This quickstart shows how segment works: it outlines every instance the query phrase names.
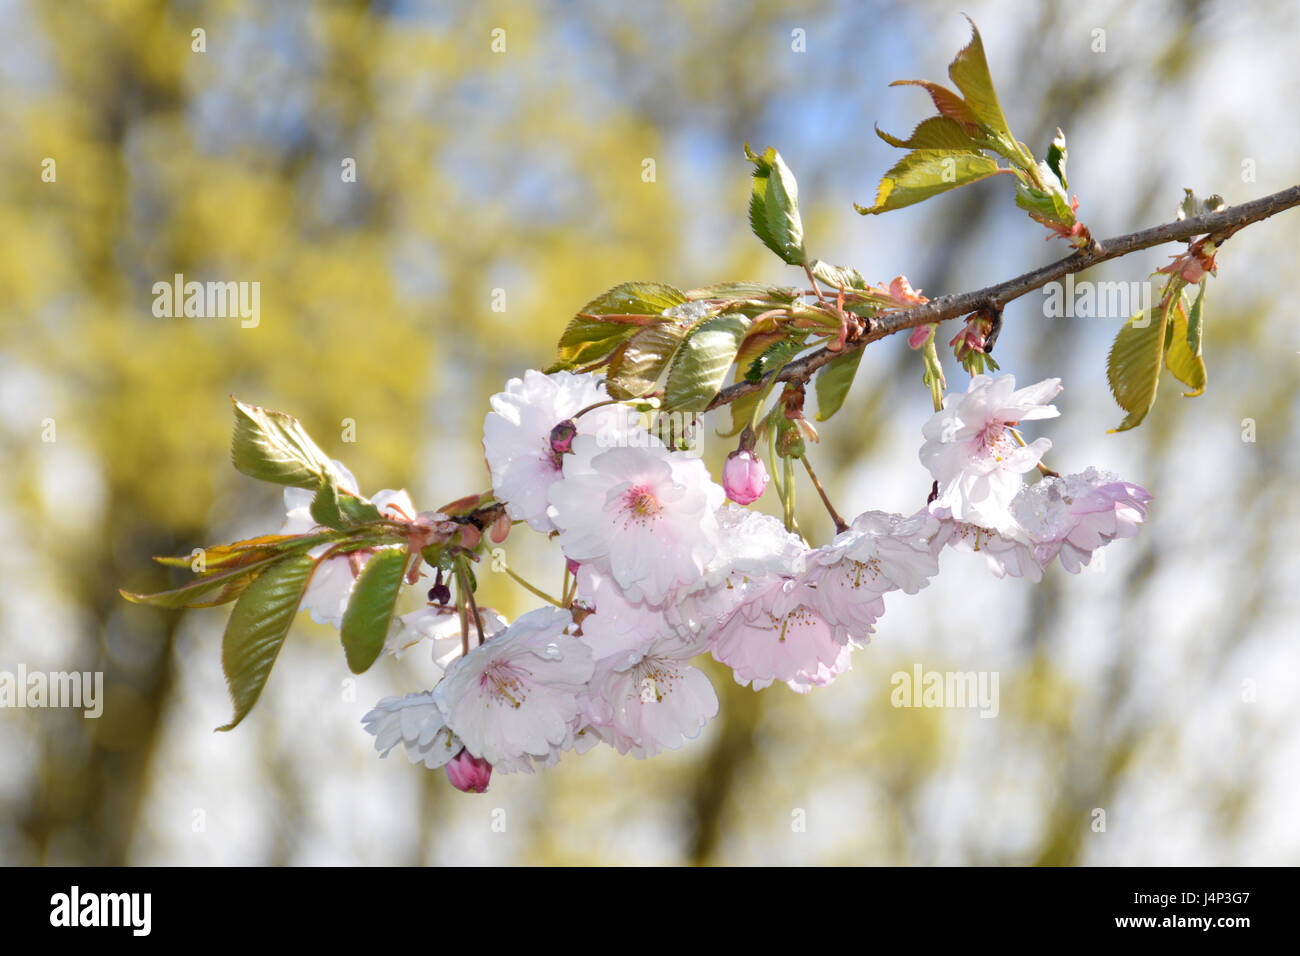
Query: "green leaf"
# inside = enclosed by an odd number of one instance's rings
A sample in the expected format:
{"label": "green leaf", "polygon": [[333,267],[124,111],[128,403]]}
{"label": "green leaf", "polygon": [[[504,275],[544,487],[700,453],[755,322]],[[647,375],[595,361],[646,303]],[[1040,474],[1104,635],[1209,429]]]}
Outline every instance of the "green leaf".
{"label": "green leaf", "polygon": [[390,627],[406,571],[408,556],[405,550],[398,548],[378,550],[366,563],[356,582],[341,624],[341,637],[349,668],[356,674],[364,673],[373,663],[382,649]]}
{"label": "green leaf", "polygon": [[946,384],[941,361],[938,355],[936,338],[938,326],[933,325],[922,349],[923,369],[923,382],[931,392],[933,409],[937,412],[943,409],[943,400]]}
{"label": "green leaf", "polygon": [[151,594],[136,593],[123,590],[118,591],[125,599],[134,603],[164,608],[199,607],[211,607],[233,600],[257,575],[259,571],[278,560],[279,556],[270,556],[255,562],[223,569],[199,578],[177,588]]}
{"label": "green leaf", "polygon": [[1202,279],[1199,285],[1199,290],[1189,312],[1186,334],[1186,341],[1191,354],[1198,357],[1202,355],[1203,323],[1203,302],[1206,290],[1207,280]]}
{"label": "green leaf", "polygon": [[317,524],[336,530],[342,530],[345,526],[345,520],[340,510],[339,490],[336,482],[331,476],[327,475],[322,477],[319,488],[310,506],[309,511],[313,519]]}
{"label": "green leaf", "polygon": [[885,174],[880,182],[874,206],[867,208],[855,206],[861,214],[875,214],[911,205],[948,190],[987,178],[999,172],[999,168],[994,160],[982,154],[951,150],[924,149],[911,152]]}
{"label": "green leaf", "polygon": [[718,429],[717,434],[722,438],[732,437],[739,434],[750,422],[759,402],[763,397],[763,392],[756,390],[742,396],[729,404],[732,426],[730,430],[725,432]]}
{"label": "green leaf", "polygon": [[1001,139],[1011,149],[1015,151],[1017,144],[1009,129],[992,81],[979,32],[968,16],[972,31],[971,40],[957,55],[949,66],[949,76],[962,94],[966,103],[981,127],[997,138]]}
{"label": "green leaf", "polygon": [[332,462],[307,434],[293,416],[240,402],[232,398],[236,419],[232,448],[232,461],[238,470],[254,478],[288,486],[317,489],[324,475],[333,473]]}
{"label": "green leaf", "polygon": [[1068,190],[1068,182],[1066,176],[1067,147],[1064,134],[1059,127],[1047,153],[1046,164],[1059,182],[1063,190]]}
{"label": "green leaf", "polygon": [[794,337],[783,337],[773,342],[752,361],[744,372],[744,380],[757,383],[767,375],[782,368],[806,347],[807,332],[800,332]]}
{"label": "green leaf", "polygon": [[690,290],[685,293],[689,300],[712,299],[769,299],[783,303],[793,302],[798,296],[798,290],[792,287],[774,286],[764,283],[748,281],[733,281],[714,284]]}
{"label": "green leaf", "polygon": [[615,357],[609,368],[607,386],[611,396],[622,401],[643,396],[654,390],[657,384],[692,325],[672,321],[637,331]]}
{"label": "green leaf", "polygon": [[1190,188],[1184,188],[1184,198],[1180,205],[1177,216],[1178,221],[1208,213],[1219,211],[1226,207],[1226,203],[1222,196],[1214,194],[1204,199],[1199,198]]}
{"label": "green leaf", "polygon": [[253,707],[264,687],[317,564],[317,560],[308,554],[298,554],[282,560],[265,570],[241,594],[232,611],[223,636],[222,664],[234,705],[232,721],[217,730],[228,731],[237,726]]}
{"label": "green leaf", "polygon": [[745,150],[747,158],[755,164],[749,213],[751,227],[757,236],[784,261],[792,265],[802,265],[806,262],[802,225],[798,207],[797,183],[792,173],[776,150],[770,147],[760,155],[754,154],[746,143]]}
{"label": "green leaf", "polygon": [[1189,346],[1189,318],[1180,303],[1175,310],[1170,323],[1171,337],[1165,355],[1166,365],[1175,378],[1193,390],[1185,393],[1185,397],[1195,397],[1203,393],[1207,383],[1206,369],[1202,356],[1193,352]]}
{"label": "green leaf", "polygon": [[345,492],[340,492],[338,503],[339,510],[346,523],[353,526],[381,520],[383,516],[378,507],[366,498],[349,494]]}
{"label": "green leaf", "polygon": [[979,151],[980,145],[967,132],[961,123],[947,116],[940,115],[927,118],[919,124],[907,140],[903,140],[885,133],[877,126],[875,130],[878,136],[892,146],[909,149],[935,149]]}
{"label": "green leaf", "polygon": [[1076,218],[1065,193],[1058,186],[1045,191],[1017,182],[1016,187],[1016,205],[1025,210],[1051,221],[1072,226]]}
{"label": "green leaf", "polygon": [[[785,330],[769,331],[750,330],[737,353],[735,361],[737,382],[745,381],[745,373],[762,354],[775,343],[781,341],[786,335]],[[758,403],[765,397],[766,392],[755,391],[742,396],[729,405],[733,425],[729,431],[716,430],[720,437],[732,437],[740,433],[750,422]]]}
{"label": "green leaf", "polygon": [[[272,534],[223,545],[201,549],[204,571],[199,573],[209,573],[221,567],[251,564],[264,558],[284,554],[299,547],[303,536]],[[184,568],[192,567],[195,555],[154,557],[154,561],[166,566]],[[325,535],[313,536],[312,545],[327,539]]]}
{"label": "green leaf", "polygon": [[1107,374],[1111,390],[1117,402],[1129,414],[1112,432],[1128,430],[1140,424],[1155,401],[1163,352],[1166,322],[1153,309],[1136,313],[1119,331],[1109,352]]}
{"label": "green leaf", "polygon": [[749,320],[743,316],[728,314],[713,317],[698,325],[686,339],[673,360],[666,384],[664,405],[667,410],[702,411],[719,391],[750,325]]}
{"label": "green leaf", "polygon": [[[666,284],[647,282],[628,282],[616,286],[590,302],[570,321],[558,343],[558,360],[550,371],[572,368],[597,362],[608,356],[640,329],[658,323],[663,312],[687,301],[684,293]],[[642,317],[641,323],[623,318],[626,316]],[[603,321],[599,316],[619,316]]]}
{"label": "green leaf", "polygon": [[816,278],[835,289],[858,290],[867,288],[868,284],[866,280],[858,270],[848,267],[837,266],[817,259],[812,263],[810,268]]}
{"label": "green leaf", "polygon": [[926,90],[942,117],[950,119],[957,123],[962,130],[972,137],[981,134],[981,127],[977,116],[968,104],[957,94],[940,84],[921,80],[900,80],[891,82],[890,86],[917,86]]}
{"label": "green leaf", "polygon": [[859,348],[830,360],[819,372],[815,381],[815,389],[818,402],[817,421],[826,421],[843,405],[854,379],[862,357],[863,349]]}

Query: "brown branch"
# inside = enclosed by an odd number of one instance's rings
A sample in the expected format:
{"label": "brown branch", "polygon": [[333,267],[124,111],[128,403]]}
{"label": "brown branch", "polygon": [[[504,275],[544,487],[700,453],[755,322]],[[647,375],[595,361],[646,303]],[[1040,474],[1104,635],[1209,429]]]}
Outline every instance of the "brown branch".
{"label": "brown branch", "polygon": [[[963,316],[983,308],[995,309],[1066,275],[1078,273],[1102,262],[1165,243],[1205,235],[1220,243],[1244,226],[1300,205],[1300,184],[1288,189],[1236,206],[1093,243],[1086,249],[1018,277],[975,291],[937,298],[915,308],[886,312],[873,319],[869,330],[848,340],[840,351],[821,348],[771,374],[779,381],[807,381],[814,372],[836,357],[903,330]],[[757,382],[742,381],[724,389],[710,402],[705,411],[714,409],[763,388],[767,383],[766,378]]]}

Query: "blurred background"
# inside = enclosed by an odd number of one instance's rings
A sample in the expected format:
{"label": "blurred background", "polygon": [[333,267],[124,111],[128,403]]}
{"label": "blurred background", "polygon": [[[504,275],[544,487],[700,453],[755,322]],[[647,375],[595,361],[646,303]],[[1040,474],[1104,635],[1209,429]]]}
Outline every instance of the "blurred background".
{"label": "blurred background", "polygon": [[[379,761],[359,719],[380,697],[426,688],[434,670],[423,648],[352,678],[334,632],[300,617],[257,708],[232,734],[212,733],[231,713],[219,662],[226,608],[171,613],[126,604],[116,589],[157,590],[178,579],[149,559],[279,528],[281,495],[229,467],[230,396],[290,412],[372,492],[404,486],[423,510],[487,486],[479,442],[487,398],[526,368],[547,366],[562,325],[582,304],[619,281],[799,280],[748,233],[745,143],[778,147],[798,177],[809,253],[883,281],[903,272],[931,297],[1006,279],[1064,254],[1016,209],[1001,177],[880,218],[856,215],[897,155],[872,129],[905,135],[931,108],[921,91],[886,87],[895,78],[941,79],[969,29],[948,3],[181,2],[0,0],[0,530],[0,671],[102,670],[107,698],[97,721],[70,710],[0,710],[0,863],[100,864],[807,863],[958,864],[1248,864],[1300,862],[1300,652],[1296,644],[1300,331],[1284,295],[1297,267],[1297,211],[1248,228],[1226,245],[1207,296],[1207,393],[1187,400],[1167,377],[1153,413],[1136,432],[1105,434],[1123,417],[1105,387],[1105,354],[1124,317],[1048,318],[1036,293],[1009,305],[996,357],[1021,383],[1063,377],[1049,463],[1064,473],[1095,464],[1151,489],[1153,522],[1075,578],[1054,567],[1039,586],[991,577],[977,557],[952,554],[928,591],[891,600],[874,641],[834,685],[803,698],[779,686],[756,695],[713,670],[722,712],[689,747],[643,763],[602,748],[537,776],[496,776],[488,795],[467,796],[399,754]],[[970,0],[1011,127],[1040,157],[1058,124],[1069,136],[1069,178],[1091,232],[1101,238],[1172,219],[1185,186],[1240,202],[1300,182],[1296,6],[1245,2],[1000,3]],[[930,486],[916,455],[929,406],[918,357],[901,338],[870,347],[844,411],[824,427],[814,461],[841,511],[916,509]],[[913,669],[998,673],[1000,713],[891,707],[891,674]],[[154,317],[152,284],[185,279],[260,282],[260,321]],[[517,532],[508,543],[512,563],[547,587],[561,575],[557,553]],[[1088,280],[1141,280],[1179,249],[1168,245],[1093,270]],[[483,574],[483,600],[514,617],[531,599],[501,575]],[[832,529],[806,493],[800,522],[821,543]],[[704,449],[715,467],[730,444],[715,437]],[[948,358],[950,387],[967,381]]]}

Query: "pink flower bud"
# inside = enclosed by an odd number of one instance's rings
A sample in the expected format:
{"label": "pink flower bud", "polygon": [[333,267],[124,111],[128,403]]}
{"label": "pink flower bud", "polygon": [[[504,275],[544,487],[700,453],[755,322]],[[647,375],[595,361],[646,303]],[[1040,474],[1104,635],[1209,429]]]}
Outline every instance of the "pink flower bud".
{"label": "pink flower bud", "polygon": [[482,793],[486,791],[491,777],[492,765],[485,760],[471,755],[468,750],[463,750],[445,766],[447,776],[452,785],[463,792],[472,793]]}
{"label": "pink flower bud", "polygon": [[573,440],[577,432],[576,423],[570,419],[555,425],[550,434],[550,447],[556,455],[568,454],[571,450]]}
{"label": "pink flower bud", "polygon": [[723,469],[723,486],[728,498],[740,505],[747,505],[761,497],[768,482],[768,477],[764,465],[750,451],[738,450],[729,455]]}
{"label": "pink flower bud", "polygon": [[913,330],[908,341],[909,346],[913,349],[919,349],[923,347],[928,339],[934,326],[932,325],[922,325]]}

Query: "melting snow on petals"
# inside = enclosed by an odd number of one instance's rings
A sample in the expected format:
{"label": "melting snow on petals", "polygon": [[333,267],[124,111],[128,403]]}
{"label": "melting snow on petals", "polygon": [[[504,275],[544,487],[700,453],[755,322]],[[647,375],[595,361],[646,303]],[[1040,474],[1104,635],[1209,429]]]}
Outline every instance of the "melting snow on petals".
{"label": "melting snow on petals", "polygon": [[1062,478],[1048,476],[1034,484],[1024,486],[1012,501],[1011,510],[1016,522],[1004,533],[962,522],[949,522],[944,536],[948,547],[981,553],[997,576],[1023,577],[1038,583],[1048,565],[1057,557],[1067,572],[1076,573],[1090,563],[1093,552],[1114,540],[1134,536],[1147,518],[1152,497],[1144,488],[1091,468]]}
{"label": "melting snow on petals", "polygon": [[1049,476],[1023,490],[1013,503],[1013,513],[1034,550],[1039,565],[1044,567],[1057,557],[1068,572],[1076,573],[1089,562],[1094,551],[1118,538],[1132,537],[1147,517],[1151,496],[1146,490],[1090,467],[1085,472],[1059,478]]}

